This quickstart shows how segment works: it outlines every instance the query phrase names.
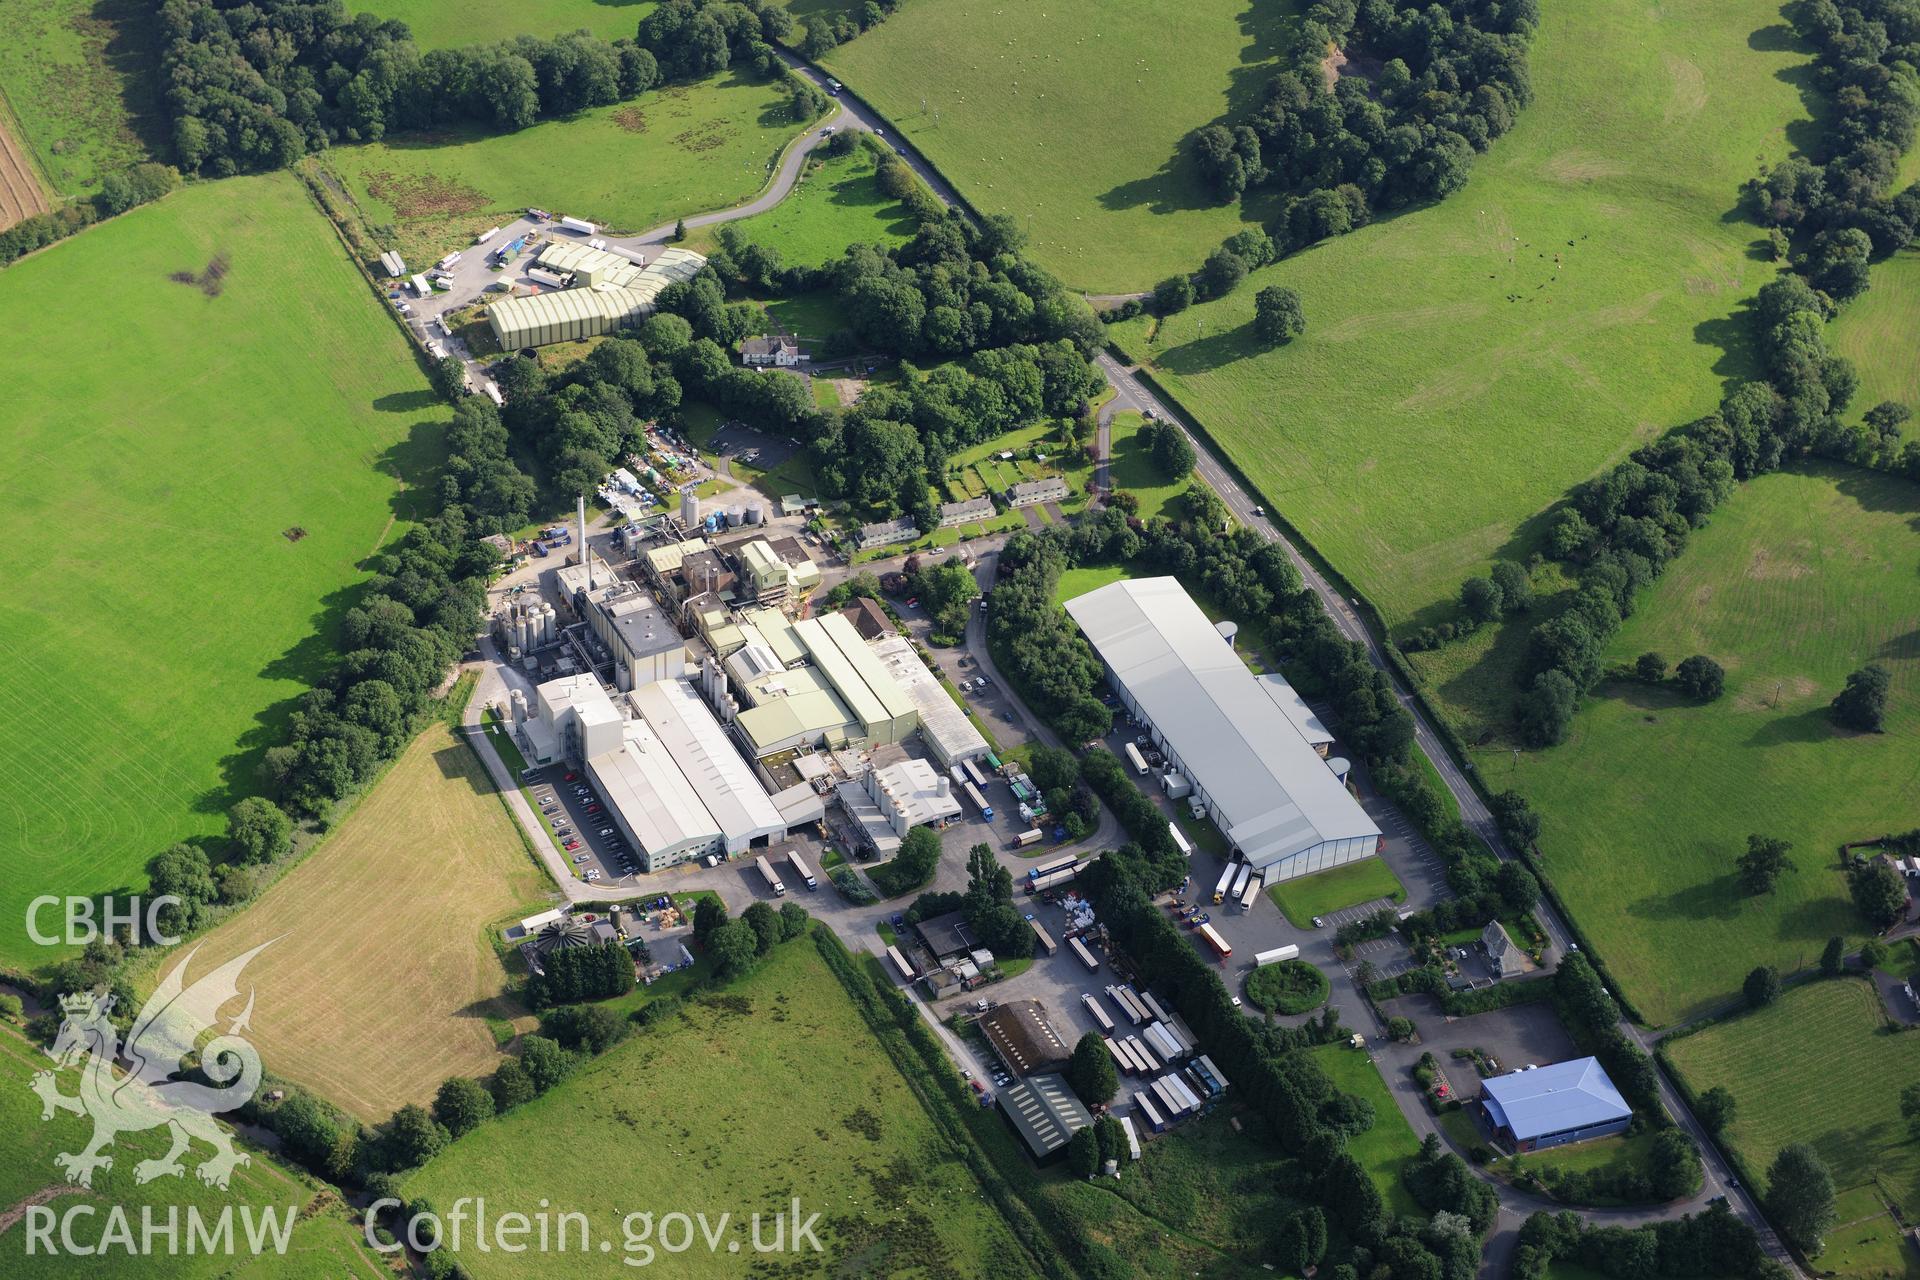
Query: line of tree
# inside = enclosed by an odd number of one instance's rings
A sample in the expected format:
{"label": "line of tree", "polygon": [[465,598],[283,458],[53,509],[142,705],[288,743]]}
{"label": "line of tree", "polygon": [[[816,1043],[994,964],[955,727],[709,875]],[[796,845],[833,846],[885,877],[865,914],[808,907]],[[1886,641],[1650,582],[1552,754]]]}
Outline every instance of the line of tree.
{"label": "line of tree", "polygon": [[633,98],[659,81],[656,55],[632,40],[605,42],[582,30],[547,39],[527,36],[480,47],[419,51],[405,23],[362,13],[349,17],[338,0],[264,0],[238,7],[207,0],[167,0],[159,9],[162,99],[172,119],[175,157],[183,171],[217,176],[280,168],[334,143],[378,140],[390,133],[465,123],[511,132],[541,119]]}
{"label": "line of tree", "polygon": [[550,951],[541,957],[542,972],[531,973],[525,986],[526,1000],[535,1008],[614,998],[631,992],[635,984],[634,962],[624,946],[617,941]]}
{"label": "line of tree", "polygon": [[[1305,1048],[1341,1036],[1337,1009],[1295,1028],[1255,1022],[1237,1009],[1217,973],[1151,899],[1159,884],[1155,865],[1131,843],[1101,858],[1081,880],[1099,909],[1111,941],[1132,960],[1141,978],[1167,997],[1232,1082],[1236,1096],[1262,1119],[1287,1157],[1276,1176],[1283,1194],[1323,1212],[1327,1233],[1289,1220],[1277,1225],[1303,1268],[1334,1261],[1334,1275],[1417,1275],[1466,1280],[1478,1271],[1481,1221],[1491,1221],[1478,1183],[1451,1152],[1421,1162],[1414,1175],[1434,1217],[1428,1222],[1394,1217],[1365,1167],[1348,1150],[1349,1141],[1370,1129],[1376,1117],[1368,1101],[1339,1091]],[[1345,1258],[1325,1257],[1329,1233],[1348,1241]]]}
{"label": "line of tree", "polygon": [[1755,1233],[1720,1199],[1703,1212],[1638,1228],[1590,1227],[1574,1212],[1534,1213],[1522,1227],[1511,1270],[1514,1280],[1547,1280],[1556,1261],[1574,1262],[1613,1280],[1653,1280],[1657,1278],[1740,1277],[1750,1280],[1787,1280],[1795,1273],[1766,1255]]}
{"label": "line of tree", "polygon": [[1869,286],[1869,262],[1906,248],[1920,228],[1920,182],[1890,195],[1904,153],[1912,145],[1920,118],[1920,89],[1913,69],[1920,64],[1920,18],[1911,5],[1883,0],[1809,0],[1786,11],[1800,39],[1815,48],[1815,82],[1827,109],[1822,121],[1827,154],[1823,162],[1797,155],[1761,171],[1741,192],[1747,209],[1762,225],[1776,229],[1802,250],[1798,261],[1816,287],[1839,303],[1856,296]]}
{"label": "line of tree", "polygon": [[1554,1004],[1561,1020],[1581,1048],[1596,1057],[1634,1111],[1637,1125],[1665,1128],[1670,1122],[1660,1101],[1657,1071],[1650,1056],[1621,1029],[1619,1008],[1582,952],[1568,952],[1552,979]]}
{"label": "line of tree", "polygon": [[897,10],[902,0],[867,0],[856,9],[814,13],[805,23],[806,33],[801,49],[809,59],[818,60],[834,48],[851,40],[880,23]]}
{"label": "line of tree", "polygon": [[156,163],[141,163],[121,172],[108,173],[98,194],[26,218],[0,231],[0,266],[8,265],[26,254],[73,235],[98,221],[160,198],[180,186],[180,174],[172,167]]}

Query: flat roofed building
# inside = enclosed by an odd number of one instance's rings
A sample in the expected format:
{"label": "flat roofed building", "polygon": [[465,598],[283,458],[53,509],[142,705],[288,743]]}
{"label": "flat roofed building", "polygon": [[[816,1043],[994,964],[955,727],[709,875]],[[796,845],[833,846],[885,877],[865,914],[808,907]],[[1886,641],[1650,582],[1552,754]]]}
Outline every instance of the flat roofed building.
{"label": "flat roofed building", "polygon": [[907,637],[890,633],[870,642],[871,649],[915,706],[922,738],[944,769],[963,761],[984,757],[989,751],[988,743],[965,712],[921,660]]}
{"label": "flat roofed building", "polygon": [[1044,1164],[1063,1155],[1074,1133],[1092,1123],[1092,1117],[1060,1074],[1042,1074],[1019,1080],[998,1093],[999,1106],[1036,1161]]}
{"label": "flat roofed building", "polygon": [[889,722],[886,738],[876,740],[876,745],[902,741],[919,726],[918,708],[858,633],[850,621],[841,614],[831,613],[817,619],[820,627],[880,703]]}
{"label": "flat roofed building", "polygon": [[1599,1063],[1593,1056],[1511,1073],[1483,1081],[1481,1101],[1496,1132],[1521,1152],[1537,1150],[1623,1133],[1631,1122],[1633,1112]]}
{"label": "flat roofed building", "polygon": [[915,825],[939,827],[960,814],[961,808],[947,775],[937,771],[924,760],[908,758],[886,766],[870,770],[864,781],[868,795],[880,808],[895,834],[902,837]]}
{"label": "flat roofed building", "polygon": [[713,712],[686,681],[675,679],[648,685],[629,694],[629,703],[654,731],[719,828],[728,854],[735,854],[786,832],[784,820]]}
{"label": "flat roofed building", "polygon": [[585,673],[561,677],[536,687],[534,700],[526,718],[515,723],[515,733],[530,760],[540,763],[563,759],[578,764],[619,745],[623,718],[596,677]]}
{"label": "flat roofed building", "polygon": [[590,759],[586,765],[616,824],[636,852],[644,869],[653,872],[718,851],[724,843],[724,832],[654,729],[644,721],[627,722],[620,747]]}
{"label": "flat roofed building", "polygon": [[1262,689],[1294,726],[1301,736],[1324,759],[1335,737],[1283,676],[1276,673],[1257,676]]}
{"label": "flat roofed building", "polygon": [[601,642],[615,655],[616,681],[623,690],[665,679],[679,679],[686,670],[686,644],[677,627],[652,592],[637,583],[621,578],[596,554],[589,565],[569,565],[555,574],[561,593],[568,595]]}
{"label": "flat roofed building", "polygon": [[1039,1001],[1029,999],[1005,1002],[980,1017],[976,1024],[1002,1061],[1014,1075],[1023,1076],[1059,1070],[1067,1064],[1071,1048],[1054,1027]]}
{"label": "flat roofed building", "polygon": [[1121,701],[1148,726],[1173,767],[1185,775],[1233,847],[1273,883],[1377,854],[1382,833],[1315,750],[1174,578],[1122,579],[1066,602],[1066,609],[1106,665]]}

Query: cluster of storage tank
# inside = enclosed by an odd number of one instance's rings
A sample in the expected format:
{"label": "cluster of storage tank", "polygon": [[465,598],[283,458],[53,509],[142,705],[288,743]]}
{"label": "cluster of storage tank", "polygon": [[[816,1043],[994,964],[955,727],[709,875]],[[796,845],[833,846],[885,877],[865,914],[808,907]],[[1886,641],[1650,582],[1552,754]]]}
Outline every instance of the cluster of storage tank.
{"label": "cluster of storage tank", "polygon": [[739,701],[730,691],[730,678],[719,662],[709,656],[702,665],[700,680],[701,692],[723,723],[731,724],[739,713]]}
{"label": "cluster of storage tank", "polygon": [[559,636],[556,612],[552,606],[537,598],[513,600],[497,617],[500,631],[509,648],[519,653],[528,653],[556,642]]}

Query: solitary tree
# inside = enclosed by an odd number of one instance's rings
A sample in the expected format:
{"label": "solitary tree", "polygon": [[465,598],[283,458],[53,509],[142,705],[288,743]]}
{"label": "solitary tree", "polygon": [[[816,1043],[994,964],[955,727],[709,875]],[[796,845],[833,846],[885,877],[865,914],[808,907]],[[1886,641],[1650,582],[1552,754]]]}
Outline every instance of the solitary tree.
{"label": "solitary tree", "polygon": [[1760,966],[1751,971],[1743,985],[1743,993],[1750,1007],[1761,1008],[1774,1002],[1779,996],[1781,984],[1777,970],[1770,966]]}
{"label": "solitary tree", "polygon": [[1888,952],[1886,944],[1878,938],[1868,938],[1862,944],[1859,955],[1862,968],[1871,971],[1884,965]]}
{"label": "solitary tree", "polygon": [[1255,296],[1254,329],[1261,341],[1268,345],[1277,345],[1288,341],[1304,331],[1306,323],[1300,295],[1293,289],[1277,284],[1260,289]]}
{"label": "solitary tree", "polygon": [[1695,1115],[1710,1133],[1718,1134],[1731,1124],[1737,1112],[1737,1105],[1734,1095],[1724,1086],[1714,1086],[1703,1093],[1696,1099]]}
{"label": "solitary tree", "polygon": [[1682,689],[1691,697],[1700,701],[1710,701],[1718,698],[1724,690],[1724,671],[1718,663],[1704,655],[1694,655],[1683,660],[1676,669],[1675,678]]}
{"label": "solitary tree", "polygon": [[1891,675],[1886,668],[1876,663],[1867,665],[1848,676],[1844,689],[1830,703],[1835,720],[1844,727],[1866,732],[1882,733]]}
{"label": "solitary tree", "polygon": [[1829,977],[1838,976],[1845,970],[1845,942],[1841,936],[1833,936],[1824,948],[1820,961],[1822,974]]}
{"label": "solitary tree", "polygon": [[1820,1253],[1824,1234],[1836,1220],[1835,1191],[1830,1171],[1812,1147],[1805,1144],[1792,1144],[1782,1150],[1769,1168],[1766,1204],[1769,1217],[1778,1224],[1791,1241],[1809,1254]]}
{"label": "solitary tree", "polygon": [[677,219],[673,237],[675,241],[684,241],[687,234],[687,225],[684,217]]}
{"label": "solitary tree", "polygon": [[1666,678],[1667,662],[1658,652],[1649,651],[1639,656],[1635,664],[1635,672],[1639,679],[1650,684],[1658,684]]}
{"label": "solitary tree", "polygon": [[1751,896],[1770,892],[1781,873],[1792,868],[1788,855],[1792,847],[1791,843],[1783,839],[1752,833],[1748,838],[1747,851],[1738,858],[1738,877],[1743,890]]}
{"label": "solitary tree", "polygon": [[1898,922],[1905,913],[1907,895],[1904,879],[1883,861],[1876,859],[1857,864],[1849,874],[1850,892],[1857,909],[1875,929],[1885,929]]}
{"label": "solitary tree", "polygon": [[1094,1177],[1100,1169],[1100,1150],[1098,1136],[1094,1128],[1090,1125],[1076,1131],[1069,1142],[1068,1151],[1069,1166],[1074,1175],[1083,1179]]}
{"label": "solitary tree", "polygon": [[1151,304],[1153,312],[1162,316],[1172,315],[1184,310],[1192,304],[1194,297],[1194,289],[1190,277],[1184,274],[1177,274],[1160,282],[1153,291]]}
{"label": "solitary tree", "polygon": [[1162,423],[1154,430],[1152,438],[1152,456],[1158,470],[1169,480],[1182,480],[1192,472],[1197,460],[1196,452],[1184,431],[1169,423]]}

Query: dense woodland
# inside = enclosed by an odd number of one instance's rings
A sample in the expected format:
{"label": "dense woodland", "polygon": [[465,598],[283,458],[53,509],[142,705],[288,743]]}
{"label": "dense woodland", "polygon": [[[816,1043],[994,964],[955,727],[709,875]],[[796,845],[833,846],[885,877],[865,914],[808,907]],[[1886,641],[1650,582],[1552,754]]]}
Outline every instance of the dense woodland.
{"label": "dense woodland", "polygon": [[1231,203],[1249,189],[1267,188],[1286,194],[1285,212],[1267,229],[1283,253],[1365,224],[1374,212],[1447,196],[1464,184],[1474,156],[1507,131],[1531,96],[1525,52],[1539,17],[1536,0],[1457,0],[1445,6],[1400,0],[1321,0],[1310,8],[1277,72],[1267,83],[1250,118],[1198,129],[1188,144],[1216,199]]}
{"label": "dense woodland", "polygon": [[[797,120],[810,120],[824,108],[824,95],[785,72],[767,41],[785,30],[784,11],[732,3],[710,6],[686,45],[663,40],[664,57],[645,45],[647,29],[684,6],[668,5],[642,23],[642,39],[606,42],[580,31],[544,39],[526,35],[491,45],[420,52],[405,23],[362,13],[349,17],[341,0],[263,0],[237,5],[218,0],[166,0],[159,8],[162,96],[171,117],[176,161],[184,172],[215,175],[280,168],[336,142],[365,142],[393,133],[462,123],[504,131],[635,97],[668,76],[709,73],[734,65],[783,79]],[[723,18],[728,24],[717,48],[708,51],[696,39]]]}

